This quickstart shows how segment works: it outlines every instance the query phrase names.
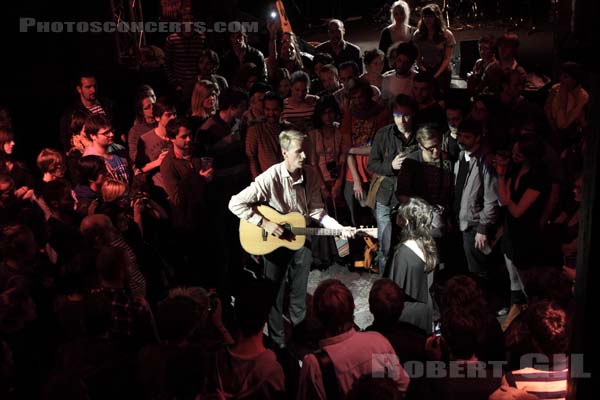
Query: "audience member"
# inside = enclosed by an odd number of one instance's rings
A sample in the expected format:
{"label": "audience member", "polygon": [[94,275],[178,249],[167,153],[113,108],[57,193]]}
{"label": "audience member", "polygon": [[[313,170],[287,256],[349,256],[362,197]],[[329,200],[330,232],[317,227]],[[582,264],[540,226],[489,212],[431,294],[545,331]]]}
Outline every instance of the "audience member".
{"label": "audience member", "polygon": [[356,381],[363,375],[377,376],[388,376],[393,379],[397,390],[406,393],[410,380],[388,340],[378,332],[359,332],[355,330],[353,322],[354,300],[351,292],[343,283],[335,279],[327,279],[319,284],[315,292],[313,304],[314,314],[325,330],[325,338],[319,342],[320,351],[305,356],[302,365],[298,398],[313,398],[322,399],[346,397]]}
{"label": "audience member", "polygon": [[105,99],[97,97],[97,82],[94,74],[87,72],[82,72],[77,76],[76,88],[79,98],[70,106],[64,111],[60,120],[60,137],[64,151],[68,151],[71,147],[71,139],[72,133],[70,126],[72,117],[75,112],[88,116],[95,115],[103,115],[106,119],[108,124],[111,124],[114,118],[113,107],[112,103]]}
{"label": "audience member", "polygon": [[284,104],[283,110],[281,117],[292,124],[296,130],[306,134],[312,129],[312,116],[314,112],[316,102],[320,97],[308,93],[310,89],[310,79],[307,73],[300,71],[296,71],[291,76],[291,95],[283,100]]}
{"label": "audience member", "polygon": [[282,113],[284,105],[283,99],[273,92],[269,92],[264,95],[262,100],[265,117],[264,121],[251,126],[248,130],[245,143],[245,151],[250,167],[252,178],[255,178],[270,167],[282,161],[281,153],[279,145],[279,135],[282,131],[291,129],[292,125],[282,119]]}
{"label": "audience member", "polygon": [[155,97],[146,95],[142,95],[135,100],[135,118],[134,123],[127,135],[127,139],[129,154],[129,159],[134,161],[137,159],[138,143],[143,134],[155,128],[157,125],[153,112],[153,108],[156,101]]}
{"label": "audience member", "polygon": [[238,71],[242,64],[248,63],[252,63],[256,65],[258,70],[261,71],[259,80],[267,82],[267,72],[264,57],[261,51],[249,45],[247,41],[248,39],[246,31],[229,32],[229,38],[231,49],[224,54],[221,60],[220,67],[221,75],[230,82]]}
{"label": "audience member", "polygon": [[409,96],[413,96],[413,83],[415,74],[413,66],[417,57],[417,49],[412,42],[403,42],[392,45],[389,49],[387,55],[391,69],[383,75],[381,90],[384,101],[389,101],[399,94],[404,94]]}
{"label": "audience member", "polygon": [[450,62],[453,47],[456,45],[456,40],[451,32],[446,25],[445,20],[439,7],[437,4],[428,4],[421,9],[421,18],[413,37],[413,41],[417,47],[419,55],[417,61],[419,72],[428,72],[435,80],[435,88],[438,93],[445,94],[450,86],[451,76],[451,66]]}
{"label": "audience member", "polygon": [[[385,54],[387,54],[390,47],[395,44],[400,43],[411,42],[414,34],[415,28],[410,25],[410,9],[408,4],[403,0],[397,0],[390,6],[391,24],[386,27],[381,31],[378,48]],[[387,59],[385,63],[388,69],[393,69],[394,67],[391,62],[388,65]]]}
{"label": "audience member", "polygon": [[390,278],[402,288],[406,296],[400,320],[416,326],[427,334],[431,334],[436,312],[436,307],[432,293],[434,272],[438,263],[438,254],[437,247],[432,235],[432,226],[433,214],[432,207],[423,200],[412,196],[407,202],[401,203],[398,212],[398,222],[402,229],[400,241],[383,276]]}
{"label": "audience member", "polygon": [[347,41],[344,38],[346,32],[345,30],[344,23],[338,19],[331,19],[328,24],[328,34],[329,40],[322,43],[316,47],[316,51],[330,54],[334,60],[334,65],[339,68],[341,64],[347,61],[353,61],[358,65],[359,69],[358,73],[362,72],[361,51],[359,47],[354,44]]}
{"label": "audience member", "polygon": [[377,49],[372,49],[365,52],[363,56],[363,61],[365,72],[359,77],[367,80],[370,84],[377,87],[381,90],[382,86],[383,73],[385,58],[385,54],[381,50]]}
{"label": "audience member", "polygon": [[381,128],[376,134],[371,149],[367,167],[374,175],[369,191],[369,196],[371,200],[369,205],[374,209],[378,230],[379,247],[378,248],[379,266],[380,272],[384,270],[393,241],[392,226],[392,211],[398,203],[395,193],[398,173],[401,169],[405,159],[417,146],[413,124],[413,117],[417,106],[413,99],[400,93],[391,105],[393,113],[394,123]]}

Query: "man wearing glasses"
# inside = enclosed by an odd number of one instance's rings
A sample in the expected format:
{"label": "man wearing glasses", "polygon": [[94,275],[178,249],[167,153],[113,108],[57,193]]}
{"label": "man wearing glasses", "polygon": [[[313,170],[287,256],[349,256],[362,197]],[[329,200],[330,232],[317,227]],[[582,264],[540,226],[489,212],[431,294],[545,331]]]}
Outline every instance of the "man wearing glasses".
{"label": "man wearing glasses", "polygon": [[374,204],[368,204],[374,208],[380,243],[378,250],[379,270],[383,273],[391,246],[392,232],[392,223],[391,216],[392,210],[398,203],[395,194],[397,176],[407,155],[418,148],[412,123],[412,119],[417,106],[415,102],[411,97],[404,94],[400,94],[395,97],[392,107],[394,122],[380,129],[375,135],[368,160],[368,170],[376,175],[371,179],[370,191],[375,191]]}
{"label": "man wearing glasses", "polygon": [[92,143],[91,145],[85,148],[83,156],[94,155],[102,157],[104,159],[109,177],[127,184],[131,182],[132,172],[128,160],[114,153],[115,144],[114,143],[114,131],[109,121],[102,115],[96,114],[88,117],[84,125],[84,130],[85,134]]}
{"label": "man wearing glasses", "polygon": [[400,203],[404,203],[411,197],[420,197],[436,208],[439,212],[437,220],[434,220],[434,235],[441,236],[444,230],[444,223],[447,219],[447,213],[451,206],[453,182],[453,166],[446,153],[441,150],[442,141],[439,129],[434,125],[424,125],[417,128],[416,138],[418,145],[418,149],[409,154],[402,164],[397,180],[396,197]]}

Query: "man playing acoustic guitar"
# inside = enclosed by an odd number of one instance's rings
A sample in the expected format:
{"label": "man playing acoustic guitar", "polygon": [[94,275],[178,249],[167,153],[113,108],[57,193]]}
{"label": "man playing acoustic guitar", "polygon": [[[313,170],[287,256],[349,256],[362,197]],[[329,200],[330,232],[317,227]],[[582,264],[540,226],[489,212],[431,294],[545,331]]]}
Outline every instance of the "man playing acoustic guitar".
{"label": "man playing acoustic guitar", "polygon": [[[347,238],[354,237],[355,229],[351,227],[344,227],[327,214],[321,197],[319,177],[314,169],[303,166],[308,152],[305,147],[309,144],[304,135],[296,131],[282,131],[279,136],[284,161],[274,165],[260,175],[245,189],[232,197],[229,203],[229,209],[238,217],[262,228],[268,234],[280,238],[293,237],[285,227],[268,219],[255,208],[259,204],[265,204],[281,213],[300,212],[307,220],[314,219],[327,229],[339,229],[342,237]],[[284,248],[278,249],[264,256],[265,276],[274,282],[277,294],[268,319],[269,336],[277,347],[285,347],[284,332],[283,310],[286,276],[289,275],[290,287],[289,311],[292,324],[296,326],[304,320],[306,313],[306,298],[308,279],[312,258],[310,247],[306,245],[295,251]]]}

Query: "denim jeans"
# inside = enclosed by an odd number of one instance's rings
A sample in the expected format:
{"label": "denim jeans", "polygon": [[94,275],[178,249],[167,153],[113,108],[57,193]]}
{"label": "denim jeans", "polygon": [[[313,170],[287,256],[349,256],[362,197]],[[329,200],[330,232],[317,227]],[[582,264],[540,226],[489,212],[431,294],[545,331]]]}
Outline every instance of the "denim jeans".
{"label": "denim jeans", "polygon": [[375,214],[379,244],[378,252],[379,266],[380,273],[383,273],[389,254],[391,244],[392,230],[392,223],[391,218],[392,206],[388,205],[384,205],[378,201],[376,203]]}

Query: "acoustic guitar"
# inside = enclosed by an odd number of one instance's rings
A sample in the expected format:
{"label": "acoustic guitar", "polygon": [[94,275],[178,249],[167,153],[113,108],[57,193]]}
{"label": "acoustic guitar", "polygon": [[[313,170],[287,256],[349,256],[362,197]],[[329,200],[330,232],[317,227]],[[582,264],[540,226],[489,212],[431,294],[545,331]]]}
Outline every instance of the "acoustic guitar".
{"label": "acoustic guitar", "polygon": [[[256,211],[269,220],[284,227],[285,233],[279,238],[269,234],[266,230],[245,220],[240,220],[240,241],[244,250],[250,254],[255,255],[263,255],[268,254],[279,248],[283,247],[293,250],[297,250],[303,247],[306,240],[306,236],[340,236],[345,229],[310,228],[306,226],[306,221],[304,216],[297,212],[293,212],[286,214],[282,214],[267,206],[261,205],[256,207]],[[356,229],[356,234],[363,235],[367,235],[377,239],[377,228],[362,228]]]}

